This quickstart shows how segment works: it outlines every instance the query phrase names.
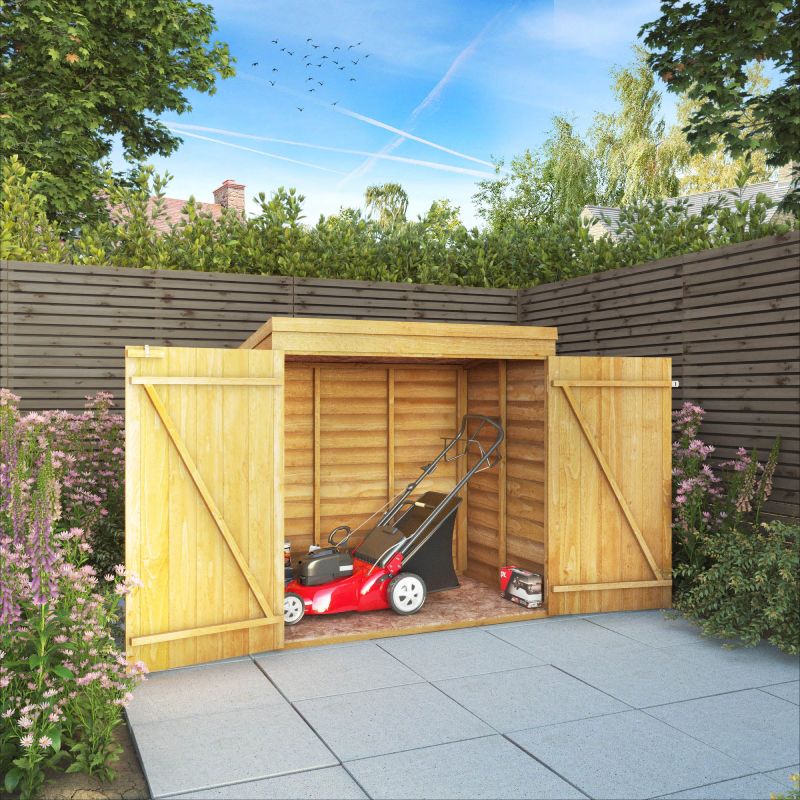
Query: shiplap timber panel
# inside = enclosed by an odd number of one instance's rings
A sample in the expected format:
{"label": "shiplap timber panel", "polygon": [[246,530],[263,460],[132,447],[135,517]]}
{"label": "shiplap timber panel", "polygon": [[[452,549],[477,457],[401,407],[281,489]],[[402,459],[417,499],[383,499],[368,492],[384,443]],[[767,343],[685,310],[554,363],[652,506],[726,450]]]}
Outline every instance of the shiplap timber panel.
{"label": "shiplap timber panel", "polygon": [[[497,465],[492,468],[476,473],[470,481],[467,494],[467,575],[488,585],[499,588],[500,576],[500,555],[501,535],[500,505],[501,475]],[[501,413],[500,366],[496,360],[465,369],[467,376],[467,413],[499,418]],[[485,451],[494,443],[496,436],[493,428],[484,424],[477,437]],[[467,456],[467,466],[470,470],[478,461],[480,453],[475,445],[470,445]],[[480,425],[479,421],[469,420],[468,433],[473,436]]]}
{"label": "shiplap timber panel", "polygon": [[681,386],[673,391],[673,408],[688,400],[703,407],[707,413],[699,435],[717,449],[710,460],[713,467],[731,458],[738,447],[756,448],[763,459],[777,435],[781,437],[781,450],[772,497],[766,508],[772,514],[791,517],[800,513],[800,391],[800,320],[800,231],[520,290],[520,324],[557,326],[559,335],[556,347],[558,355],[637,356],[671,356],[674,376]]}
{"label": "shiplap timber panel", "polygon": [[544,575],[545,555],[545,522],[544,439],[546,390],[544,361],[507,361],[506,391],[506,562]]}

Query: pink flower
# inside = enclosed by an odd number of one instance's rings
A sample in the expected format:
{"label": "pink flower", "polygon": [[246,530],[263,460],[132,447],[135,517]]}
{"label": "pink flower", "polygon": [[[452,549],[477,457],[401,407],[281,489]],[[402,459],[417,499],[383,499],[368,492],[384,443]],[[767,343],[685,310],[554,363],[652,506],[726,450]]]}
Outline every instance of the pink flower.
{"label": "pink flower", "polygon": [[44,735],[39,738],[38,742],[41,747],[44,748],[50,747],[52,744],[52,739],[45,735]]}
{"label": "pink flower", "polygon": [[20,743],[22,747],[28,748],[32,746],[33,742],[33,734],[29,733],[20,738]]}

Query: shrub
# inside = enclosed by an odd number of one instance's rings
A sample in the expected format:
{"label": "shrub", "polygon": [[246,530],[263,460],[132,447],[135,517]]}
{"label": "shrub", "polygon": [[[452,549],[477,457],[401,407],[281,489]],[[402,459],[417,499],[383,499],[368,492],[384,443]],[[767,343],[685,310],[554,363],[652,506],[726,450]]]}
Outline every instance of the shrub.
{"label": "shrub", "polygon": [[740,638],[745,645],[755,645],[764,637],[787,653],[798,654],[800,645],[800,525],[774,521],[757,526],[742,525],[700,535],[698,544],[710,564],[705,568],[688,565],[676,568],[676,574],[686,577],[674,606],[685,614],[701,619],[705,635],[727,638]]}
{"label": "shrub", "polygon": [[509,288],[526,287],[777,234],[790,229],[788,224],[764,221],[771,202],[764,194],[751,203],[739,201],[735,208],[707,206],[695,215],[688,213],[686,204],[667,205],[664,201],[638,202],[621,209],[621,241],[606,236],[596,241],[589,234],[590,220],[582,221],[576,215],[551,223],[510,222],[499,229],[455,228],[442,235],[441,220],[434,214],[386,228],[364,216],[360,209],[345,209],[310,226],[303,222],[303,196],[280,187],[269,200],[263,192],[256,199],[261,211],[248,219],[226,209],[216,221],[190,198],[184,209],[187,216],[162,235],[153,224],[165,216],[163,199],[169,176],[157,177],[150,166],[140,170],[133,190],[115,183],[107,173],[103,188],[114,210],[107,221],[83,226],[71,241],[62,243],[43,215],[43,198],[36,196],[21,164],[13,158],[2,163],[0,219],[3,258],[36,261],[324,278]]}
{"label": "shrub", "polygon": [[715,449],[699,440],[699,430],[705,411],[690,403],[685,403],[682,409],[674,414],[674,427],[678,435],[673,443],[673,546],[674,606],[690,618],[696,618],[706,635],[741,639],[744,644],[753,645],[765,637],[786,652],[797,653],[800,634],[798,575],[800,564],[799,525],[778,522],[760,523],[762,509],[770,494],[781,441],[777,438],[765,465],[759,464],[755,450],[750,454],[740,447],[734,460],[720,464],[724,477],[718,478],[706,460]]}
{"label": "shrub", "polygon": [[5,787],[10,793],[19,787],[23,798],[35,797],[41,787],[46,766],[54,766],[69,753],[68,771],[84,771],[110,779],[115,775],[109,764],[118,757],[111,737],[134,685],[143,678],[146,668],[115,651],[109,630],[114,620],[119,596],[130,592],[139,582],[135,575],[126,575],[122,565],[100,579],[87,561],[92,552],[84,532],[62,516],[65,507],[76,509],[84,500],[79,480],[77,498],[68,496],[76,487],[66,488],[73,467],[68,459],[53,449],[51,438],[59,433],[52,416],[30,414],[21,418],[10,393],[0,390],[0,637],[3,663],[0,669],[0,711],[3,721],[0,737],[0,766],[5,776]]}

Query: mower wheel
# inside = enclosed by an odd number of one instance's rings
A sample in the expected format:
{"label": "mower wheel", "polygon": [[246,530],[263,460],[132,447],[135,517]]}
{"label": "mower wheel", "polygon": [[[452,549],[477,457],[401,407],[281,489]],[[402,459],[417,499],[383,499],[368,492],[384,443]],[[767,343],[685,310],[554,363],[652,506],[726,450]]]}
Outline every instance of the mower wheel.
{"label": "mower wheel", "polygon": [[393,578],[388,587],[387,595],[391,608],[400,615],[411,615],[420,610],[426,599],[427,590],[423,579],[412,573],[400,573]]}
{"label": "mower wheel", "polygon": [[284,625],[296,625],[303,617],[305,613],[305,604],[304,600],[299,594],[292,592],[285,593],[284,604]]}

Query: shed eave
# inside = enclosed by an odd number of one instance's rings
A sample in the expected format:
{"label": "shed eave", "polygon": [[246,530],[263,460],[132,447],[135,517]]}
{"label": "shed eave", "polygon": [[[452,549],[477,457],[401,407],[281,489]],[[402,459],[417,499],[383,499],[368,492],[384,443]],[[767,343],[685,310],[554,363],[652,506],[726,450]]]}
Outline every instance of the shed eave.
{"label": "shed eave", "polygon": [[492,359],[540,358],[555,354],[556,328],[401,321],[272,317],[240,346],[244,349],[267,349],[282,350],[288,355],[395,357],[441,358],[446,356]]}

